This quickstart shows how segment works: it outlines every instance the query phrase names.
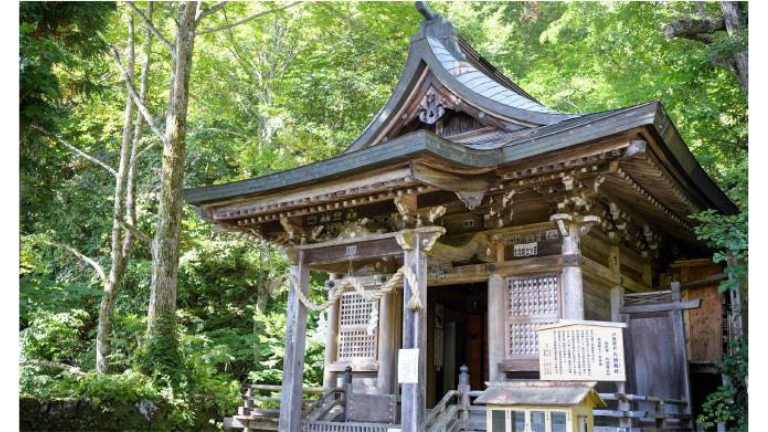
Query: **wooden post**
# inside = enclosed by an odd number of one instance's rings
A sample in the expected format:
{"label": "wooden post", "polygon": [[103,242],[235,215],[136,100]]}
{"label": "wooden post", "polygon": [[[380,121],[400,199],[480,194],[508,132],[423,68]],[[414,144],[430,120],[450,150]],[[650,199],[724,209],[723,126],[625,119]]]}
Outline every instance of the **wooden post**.
{"label": "wooden post", "polygon": [[396,310],[395,306],[396,300],[394,291],[380,298],[378,353],[377,391],[381,394],[393,394],[396,342]]}
{"label": "wooden post", "polygon": [[[401,231],[397,237],[398,242],[404,250],[404,265],[408,267],[415,276],[415,283],[413,287],[405,277],[403,295],[403,329],[402,344],[404,349],[418,349],[418,378],[416,383],[403,383],[401,393],[401,418],[402,432],[422,432],[426,408],[426,399],[425,390],[426,386],[427,352],[427,253],[441,235],[445,233],[445,229],[441,227],[422,227],[414,229]],[[414,308],[412,300],[418,300],[420,308]]]}
{"label": "wooden post", "polygon": [[345,422],[349,420],[349,413],[348,406],[353,393],[353,389],[352,378],[353,378],[351,366],[347,366],[344,371],[343,376],[343,380],[344,402],[344,418]]}
{"label": "wooden post", "polygon": [[[330,306],[328,310],[328,319],[327,323],[328,327],[327,331],[326,340],[324,364],[323,386],[326,391],[336,387],[337,385],[334,379],[336,375],[330,369],[331,364],[336,360],[337,356],[338,330],[338,321],[339,305],[338,302]],[[329,280],[327,284],[332,284],[334,280]]]}
{"label": "wooden post", "polygon": [[[674,310],[669,312],[672,319],[673,327],[674,331],[675,345],[682,347],[683,357],[682,362],[683,370],[682,372],[684,383],[683,389],[686,402],[685,412],[689,417],[692,413],[692,406],[689,365],[688,358],[686,338],[683,319],[684,310]],[[680,302],[682,298],[681,293],[681,284],[675,281],[671,283],[671,292],[672,302],[676,303]]]}
{"label": "wooden post", "polygon": [[570,320],[584,320],[584,291],[581,264],[580,240],[581,236],[587,233],[592,224],[596,223],[600,219],[594,216],[574,216],[567,214],[555,214],[550,219],[557,223],[562,239],[561,253],[566,260],[561,272],[561,279],[563,294],[563,318]]}
{"label": "wooden post", "polygon": [[303,371],[304,367],[307,310],[298,297],[296,290],[300,290],[304,295],[308,293],[308,279],[309,274],[308,267],[304,261],[304,251],[298,251],[295,264],[290,268],[293,277],[291,289],[288,296],[283,377],[278,432],[299,432],[301,423]]}
{"label": "wooden post", "polygon": [[[625,291],[622,285],[621,270],[621,259],[620,238],[618,232],[608,233],[611,240],[611,244],[609,252],[609,268],[619,282],[619,284],[610,289],[611,320],[614,322],[626,322],[625,318],[621,313],[621,309],[624,304],[624,295]],[[618,397],[617,406],[619,411],[626,412],[631,411],[631,402],[627,400],[624,396],[627,392],[627,387],[626,382],[617,382],[617,393],[623,396]],[[632,418],[628,417],[621,417],[618,421],[618,426],[627,430],[632,429]],[[623,329],[623,337],[627,334],[626,329]]]}
{"label": "wooden post", "polygon": [[[575,320],[584,320],[584,304],[583,281],[582,271],[580,263],[576,262],[567,262],[562,270],[563,302],[563,318]],[[578,224],[569,224],[568,229],[568,235],[562,237],[562,255],[567,256],[580,256],[580,232]]]}
{"label": "wooden post", "polygon": [[460,367],[458,390],[459,396],[459,403],[461,412],[460,419],[465,429],[468,425],[470,414],[470,398],[469,394],[471,390],[470,382],[469,369],[465,364]]}
{"label": "wooden post", "polygon": [[505,327],[506,319],[504,311],[505,311],[504,278],[498,274],[494,273],[490,275],[488,282],[488,301],[487,299],[488,315],[487,321],[488,329],[488,342],[489,382],[496,382],[504,380],[504,373],[500,370],[499,365],[505,358],[505,349],[506,345],[505,336]]}

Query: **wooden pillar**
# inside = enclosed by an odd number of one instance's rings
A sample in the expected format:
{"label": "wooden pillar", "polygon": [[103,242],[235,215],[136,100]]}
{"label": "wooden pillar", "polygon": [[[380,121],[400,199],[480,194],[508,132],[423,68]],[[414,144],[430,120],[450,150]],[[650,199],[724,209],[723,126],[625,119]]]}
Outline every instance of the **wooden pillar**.
{"label": "wooden pillar", "polygon": [[563,296],[563,319],[570,320],[584,320],[585,315],[584,308],[584,290],[581,263],[580,240],[582,235],[586,234],[592,225],[600,221],[597,216],[586,216],[563,214],[556,214],[551,217],[552,221],[557,223],[562,239],[561,253],[564,259],[564,263],[561,273],[561,280]]}
{"label": "wooden pillar", "polygon": [[278,432],[299,432],[301,423],[303,370],[304,366],[307,310],[298,297],[296,290],[300,290],[304,295],[308,293],[309,270],[304,260],[304,251],[298,251],[296,261],[291,267],[292,279],[292,286],[288,296],[283,377]]}
{"label": "wooden pillar", "polygon": [[[402,432],[422,432],[426,408],[427,331],[427,254],[438,238],[445,233],[445,229],[441,227],[423,227],[414,229],[401,231],[396,238],[404,251],[404,265],[408,267],[415,277],[415,281],[404,280],[403,301],[403,321],[402,344],[403,349],[418,349],[418,377],[416,383],[403,383],[401,391],[401,418]],[[414,309],[414,300],[418,300],[419,307]]]}
{"label": "wooden pillar", "polygon": [[[338,386],[335,380],[335,373],[330,370],[330,366],[336,361],[338,344],[338,321],[339,305],[338,301],[336,303],[330,306],[328,310],[327,322],[328,330],[327,328],[324,364],[323,386],[325,390],[329,390]],[[328,283],[334,283],[331,279]]]}
{"label": "wooden pillar", "polygon": [[353,392],[353,381],[352,368],[351,366],[347,366],[344,371],[343,375],[342,386],[344,393],[344,407],[343,405],[344,420],[345,422],[349,421],[349,401],[352,396]]}
{"label": "wooden pillar", "polygon": [[[626,322],[625,318],[621,313],[621,309],[624,304],[624,297],[625,291],[622,285],[621,268],[621,259],[620,238],[617,232],[608,233],[611,244],[609,251],[609,267],[618,284],[610,289],[611,322]],[[618,410],[627,412],[631,410],[631,403],[621,395],[617,403]],[[632,427],[632,418],[621,417],[618,421],[619,428],[628,428],[627,430]],[[616,383],[617,393],[622,395],[627,393],[627,383],[623,381]],[[623,335],[626,336],[627,331],[623,328]]]}
{"label": "wooden pillar", "polygon": [[[682,367],[683,382],[684,380],[683,391],[687,402],[684,413],[690,416],[692,412],[692,401],[691,394],[690,375],[688,357],[686,349],[687,345],[683,318],[684,310],[676,310],[670,312],[674,331],[674,341],[676,346],[682,347],[683,356]],[[680,282],[672,282],[670,289],[673,303],[681,302],[682,299],[681,286]]]}
{"label": "wooden pillar", "polygon": [[[563,307],[563,318],[573,320],[583,320],[585,316],[584,307],[584,296],[583,279],[581,266],[579,261],[573,260],[567,260],[562,269]],[[573,257],[580,257],[580,228],[578,224],[572,223],[567,225],[567,235],[563,236],[562,243],[562,255]]]}
{"label": "wooden pillar", "polygon": [[396,326],[396,299],[397,292],[393,290],[392,292],[382,297],[380,300],[378,348],[378,360],[377,391],[382,394],[390,394],[394,393],[394,388],[395,352],[397,348],[396,341],[396,330],[400,328]]}
{"label": "wooden pillar", "polygon": [[613,275],[618,282],[616,286],[612,287],[610,293],[611,320],[614,322],[625,322],[620,311],[623,304],[624,289],[622,285],[621,273],[620,269],[621,263],[620,247],[617,239],[610,247],[609,254],[609,267]]}
{"label": "wooden pillar", "polygon": [[465,365],[460,366],[459,382],[457,390],[459,394],[458,401],[460,409],[460,419],[461,423],[465,429],[469,427],[470,411],[471,406],[470,397],[471,388],[470,383],[469,368]]}
{"label": "wooden pillar", "polygon": [[504,373],[500,371],[499,365],[505,358],[505,349],[506,345],[505,334],[505,325],[506,321],[505,312],[504,278],[496,273],[494,273],[489,276],[488,285],[487,315],[488,335],[488,343],[489,381],[496,382],[504,380]]}

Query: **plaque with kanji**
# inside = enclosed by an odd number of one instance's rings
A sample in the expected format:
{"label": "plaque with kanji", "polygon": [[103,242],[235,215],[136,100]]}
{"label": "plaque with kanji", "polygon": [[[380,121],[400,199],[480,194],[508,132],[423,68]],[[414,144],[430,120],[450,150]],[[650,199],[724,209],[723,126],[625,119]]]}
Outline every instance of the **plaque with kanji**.
{"label": "plaque with kanji", "polygon": [[622,329],[626,327],[625,323],[594,321],[561,321],[555,324],[543,326],[537,330],[539,346],[540,380],[590,381],[626,381]]}

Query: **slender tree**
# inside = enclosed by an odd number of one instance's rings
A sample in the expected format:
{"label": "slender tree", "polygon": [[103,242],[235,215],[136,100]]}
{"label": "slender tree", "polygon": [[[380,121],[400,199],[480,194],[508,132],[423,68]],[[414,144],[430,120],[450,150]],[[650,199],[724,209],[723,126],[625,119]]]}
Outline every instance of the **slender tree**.
{"label": "slender tree", "polygon": [[196,34],[206,34],[228,29],[272,12],[292,6],[296,3],[251,15],[233,23],[208,29],[198,30],[198,26],[204,18],[224,8],[228,2],[220,2],[207,9],[199,2],[186,1],[178,4],[175,37],[173,42],[166,39],[152,21],[131,3],[126,3],[142,19],[146,27],[170,49],[172,61],[169,95],[164,132],[160,127],[132,83],[130,68],[122,63],[118,51],[114,50],[115,58],[122,71],[128,89],[142,116],[161,140],[163,147],[160,177],[160,187],[156,229],[152,245],[152,272],[148,316],[147,341],[146,345],[147,363],[161,372],[171,372],[178,367],[178,352],[176,348],[176,309],[179,255],[179,243],[183,204],[182,195],[186,152],[187,112],[189,101],[189,88]]}
{"label": "slender tree", "polygon": [[[123,115],[123,124],[117,169],[89,154],[57,135],[50,132],[38,125],[31,125],[31,127],[53,139],[77,155],[102,167],[114,177],[112,226],[109,257],[110,267],[106,272],[98,261],[85,255],[72,246],[53,241],[47,242],[67,251],[93,268],[99,278],[102,288],[97,327],[96,348],[96,369],[99,374],[108,372],[111,349],[112,316],[115,302],[122,283],[129,256],[134,240],[134,233],[140,237],[146,237],[136,230],[135,175],[138,159],[142,153],[139,148],[142,129],[142,118],[134,113],[135,104],[126,85],[126,100]],[[127,34],[126,59],[128,77],[133,80],[135,57],[134,17],[130,12],[126,17]],[[144,40],[143,54],[144,58],[141,74],[141,89],[140,100],[144,100],[146,92],[151,59],[152,33],[147,31]],[[147,16],[152,17],[152,3],[148,3]]]}

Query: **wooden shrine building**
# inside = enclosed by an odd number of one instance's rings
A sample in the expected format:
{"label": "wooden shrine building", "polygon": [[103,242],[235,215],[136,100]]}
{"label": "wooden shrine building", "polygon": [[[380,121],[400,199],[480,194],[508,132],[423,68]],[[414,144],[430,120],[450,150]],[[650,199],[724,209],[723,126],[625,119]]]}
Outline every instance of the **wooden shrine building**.
{"label": "wooden shrine building", "polygon": [[[280,431],[483,430],[484,411],[475,416],[472,398],[489,383],[538,378],[537,328],[561,320],[627,321],[634,350],[654,348],[641,337],[656,332],[684,357],[667,361],[669,351],[627,355],[653,362],[664,382],[654,381],[654,370],[636,364],[625,390],[636,394],[617,400],[618,405],[656,396],[690,405],[686,337],[675,328],[683,311],[700,305],[669,285],[688,263],[712,255],[695,237],[689,215],[708,208],[731,214],[738,210],[701,168],[658,101],[604,112],[572,114],[549,109],[511,81],[458,36],[452,24],[423,4],[416,5],[424,17],[419,32],[412,37],[405,69],[390,98],[358,138],[338,156],[294,169],[247,180],[187,190],[184,197],[206,220],[226,230],[246,232],[285,247],[292,262],[279,426]],[[307,309],[327,310],[329,327],[326,347],[323,397],[306,408],[302,389]],[[328,273],[327,304],[313,304],[309,299],[309,271]],[[238,418],[243,426],[255,429],[250,412],[247,406]],[[660,315],[676,318],[658,325],[644,319]],[[602,383],[598,391],[617,392],[614,384]]]}

